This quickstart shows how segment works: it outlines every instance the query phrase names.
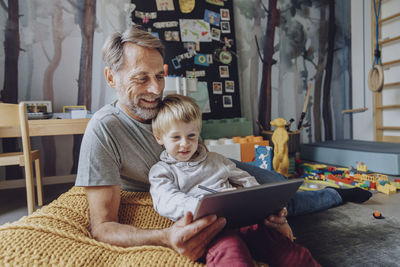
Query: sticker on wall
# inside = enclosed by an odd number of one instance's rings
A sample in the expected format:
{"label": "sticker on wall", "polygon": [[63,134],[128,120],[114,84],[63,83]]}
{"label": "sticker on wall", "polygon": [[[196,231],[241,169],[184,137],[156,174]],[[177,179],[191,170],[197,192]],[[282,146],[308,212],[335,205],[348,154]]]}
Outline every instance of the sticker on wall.
{"label": "sticker on wall", "polygon": [[222,78],[229,78],[229,70],[228,66],[219,66],[219,71],[221,79]]}
{"label": "sticker on wall", "polygon": [[213,87],[213,94],[222,94],[223,89],[222,86],[222,82],[214,82],[212,83]]}
{"label": "sticker on wall", "polygon": [[179,0],[179,6],[182,13],[188,13],[192,12],[195,6],[195,0]]}
{"label": "sticker on wall", "polygon": [[151,32],[151,34],[155,37],[160,38],[159,35],[159,33],[157,32]]}
{"label": "sticker on wall", "polygon": [[180,19],[179,21],[182,40],[184,42],[211,42],[210,25],[209,23],[202,20],[190,19]]}
{"label": "sticker on wall", "polygon": [[179,60],[178,60],[176,57],[172,59],[172,63],[175,69],[177,69],[181,68],[181,65]]}
{"label": "sticker on wall", "polygon": [[156,0],[157,10],[160,11],[173,11],[175,10],[173,2],[173,0]]}
{"label": "sticker on wall", "polygon": [[234,93],[235,89],[234,91],[234,81],[232,80],[225,80],[225,92]]}
{"label": "sticker on wall", "polygon": [[224,6],[224,0],[206,0],[207,3],[220,6]]}
{"label": "sticker on wall", "polygon": [[203,81],[199,82],[197,82],[197,91],[195,92],[188,92],[188,96],[193,98],[200,108],[203,114],[204,113],[210,113],[211,111],[209,100],[209,96],[208,91],[207,82]]}
{"label": "sticker on wall", "polygon": [[220,10],[220,14],[221,20],[230,20],[230,16],[229,9],[225,9],[221,8]]}
{"label": "sticker on wall", "polygon": [[178,21],[168,21],[166,22],[157,22],[153,23],[153,26],[158,29],[166,28],[177,27],[178,25]]}
{"label": "sticker on wall", "polygon": [[180,41],[179,32],[177,31],[165,31],[164,34],[165,41],[174,41],[178,42]]}
{"label": "sticker on wall", "polygon": [[220,25],[221,18],[219,13],[215,12],[214,12],[210,10],[205,9],[204,14],[204,20],[212,25],[219,27]]}
{"label": "sticker on wall", "polygon": [[196,51],[189,51],[187,52],[176,56],[176,58],[180,61],[184,59],[189,59],[196,55]]}
{"label": "sticker on wall", "polygon": [[230,24],[229,21],[221,21],[221,32],[224,33],[229,33],[231,32],[230,28]]}
{"label": "sticker on wall", "polygon": [[213,64],[213,55],[211,54],[207,54],[207,60],[208,64]]}
{"label": "sticker on wall", "polygon": [[194,70],[192,71],[186,71],[186,77],[196,78],[201,77],[205,77],[206,75],[206,71],[204,70],[200,70],[198,71]]}
{"label": "sticker on wall", "polygon": [[184,43],[184,48],[188,51],[200,51],[200,43],[199,43],[188,42]]}
{"label": "sticker on wall", "polygon": [[144,12],[136,10],[135,13],[135,17],[143,19],[145,18],[150,19],[156,19],[157,17],[157,13],[155,12]]}
{"label": "sticker on wall", "polygon": [[232,108],[233,106],[232,100],[232,96],[228,95],[224,95],[223,98],[223,107],[226,108]]}
{"label": "sticker on wall", "polygon": [[211,38],[214,40],[220,40],[220,38],[221,30],[213,27],[211,27]]}
{"label": "sticker on wall", "polygon": [[209,64],[207,60],[207,55],[205,54],[197,54],[194,59],[194,62],[196,65],[207,66],[208,68]]}
{"label": "sticker on wall", "polygon": [[219,53],[219,61],[224,64],[230,64],[232,60],[232,55],[229,51],[223,50]]}

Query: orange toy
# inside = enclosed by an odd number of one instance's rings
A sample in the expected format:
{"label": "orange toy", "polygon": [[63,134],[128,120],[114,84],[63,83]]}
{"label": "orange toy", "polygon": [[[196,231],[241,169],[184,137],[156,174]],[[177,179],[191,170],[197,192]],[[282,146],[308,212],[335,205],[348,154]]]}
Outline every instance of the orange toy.
{"label": "orange toy", "polygon": [[255,159],[255,145],[269,146],[269,141],[265,140],[264,141],[262,136],[258,136],[250,135],[251,136],[241,137],[233,137],[234,143],[239,143],[240,145],[241,161],[244,162],[253,162]]}

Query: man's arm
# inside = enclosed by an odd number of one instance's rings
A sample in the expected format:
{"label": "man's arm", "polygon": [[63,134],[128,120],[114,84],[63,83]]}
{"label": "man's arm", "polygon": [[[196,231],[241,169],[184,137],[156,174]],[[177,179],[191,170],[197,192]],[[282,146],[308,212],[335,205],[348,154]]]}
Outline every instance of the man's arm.
{"label": "man's arm", "polygon": [[193,260],[195,260],[202,256],[206,247],[215,235],[219,233],[226,224],[226,220],[222,218],[217,219],[215,215],[211,215],[194,221],[192,214],[188,213],[169,228],[154,230],[146,230],[137,228],[130,225],[122,224],[118,223],[118,211],[120,203],[120,186],[105,186],[87,187],[86,191],[89,204],[91,233],[96,240],[116,245],[125,247],[145,245],[157,245],[169,247]]}

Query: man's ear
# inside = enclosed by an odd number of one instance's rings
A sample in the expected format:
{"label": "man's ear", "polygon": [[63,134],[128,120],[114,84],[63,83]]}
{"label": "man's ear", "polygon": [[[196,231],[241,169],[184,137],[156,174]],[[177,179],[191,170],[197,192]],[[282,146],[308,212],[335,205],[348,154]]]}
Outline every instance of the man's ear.
{"label": "man's ear", "polygon": [[110,87],[115,88],[116,84],[115,79],[115,77],[112,71],[109,67],[106,67],[104,70],[105,77],[107,82]]}
{"label": "man's ear", "polygon": [[155,136],[155,138],[158,144],[163,145],[163,142],[159,136]]}

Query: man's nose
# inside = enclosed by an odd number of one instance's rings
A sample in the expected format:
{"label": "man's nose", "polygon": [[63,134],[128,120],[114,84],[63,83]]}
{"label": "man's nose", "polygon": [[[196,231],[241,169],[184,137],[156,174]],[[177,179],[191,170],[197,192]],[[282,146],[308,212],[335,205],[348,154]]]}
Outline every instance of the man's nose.
{"label": "man's nose", "polygon": [[148,89],[149,92],[155,94],[155,95],[159,95],[163,92],[164,86],[164,79],[160,80],[159,80],[155,77],[154,76],[151,80],[151,82]]}

